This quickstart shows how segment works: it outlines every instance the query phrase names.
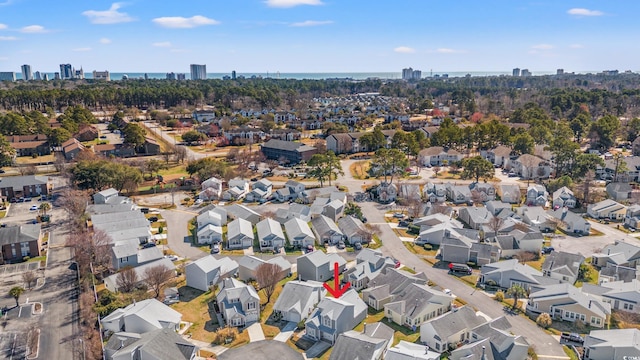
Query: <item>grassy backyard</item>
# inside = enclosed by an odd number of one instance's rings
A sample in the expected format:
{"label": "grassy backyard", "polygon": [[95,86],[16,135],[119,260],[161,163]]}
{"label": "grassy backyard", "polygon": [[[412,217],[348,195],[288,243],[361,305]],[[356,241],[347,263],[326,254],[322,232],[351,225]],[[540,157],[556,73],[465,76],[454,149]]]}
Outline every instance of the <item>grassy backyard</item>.
{"label": "grassy backyard", "polygon": [[350,166],[349,170],[351,173],[354,179],[364,180],[365,179],[369,178],[368,171],[369,171],[370,163],[369,161],[357,161]]}
{"label": "grassy backyard", "polygon": [[216,339],[216,330],[220,327],[217,323],[211,301],[215,297],[211,291],[205,292],[200,291],[184,286],[184,281],[179,289],[182,301],[170,306],[175,310],[182,314],[182,320],[192,323],[191,327],[187,330],[187,334],[191,334],[194,339],[211,343]]}

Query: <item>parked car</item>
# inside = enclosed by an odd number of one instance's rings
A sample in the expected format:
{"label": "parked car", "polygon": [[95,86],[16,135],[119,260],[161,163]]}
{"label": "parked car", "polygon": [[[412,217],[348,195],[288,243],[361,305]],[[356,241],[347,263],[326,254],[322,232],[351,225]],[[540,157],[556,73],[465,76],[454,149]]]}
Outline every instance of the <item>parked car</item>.
{"label": "parked car", "polygon": [[546,246],[542,248],[541,252],[544,254],[549,254],[555,250],[553,247],[549,246]]}
{"label": "parked car", "polygon": [[211,254],[218,254],[220,251],[220,245],[218,244],[212,244],[211,249]]}
{"label": "parked car", "polygon": [[354,245],[354,249],[357,250],[361,250],[362,248],[362,247],[361,243],[355,243]]}
{"label": "parked car", "polygon": [[179,258],[175,255],[165,255],[167,256],[163,256],[171,261],[177,261]]}
{"label": "parked car", "polygon": [[281,249],[279,248],[281,247],[274,247],[273,252],[273,254],[279,254]]}
{"label": "parked car", "polygon": [[565,340],[563,341],[568,342],[580,343],[580,344],[584,343],[584,338],[583,338],[577,333],[562,333],[561,336],[561,340]]}
{"label": "parked car", "polygon": [[257,177],[253,177],[252,179],[251,177],[251,181],[255,182],[259,180]]}
{"label": "parked car", "polygon": [[408,227],[409,223],[408,221],[403,220],[399,222],[398,226],[401,227]]}
{"label": "parked car", "polygon": [[513,172],[509,172],[508,175],[508,177],[516,177],[518,176],[517,173]]}
{"label": "parked car", "polygon": [[144,214],[148,214],[149,212],[149,208],[140,208],[140,211]]}
{"label": "parked car", "polygon": [[159,220],[157,216],[151,216],[153,217],[149,217],[148,220],[150,222],[157,222]]}
{"label": "parked car", "polygon": [[344,241],[339,241],[337,245],[337,248],[340,249],[345,249],[346,245],[345,245]]}
{"label": "parked car", "polygon": [[203,200],[201,199],[196,199],[194,203],[194,205],[199,205],[203,203]]}
{"label": "parked car", "polygon": [[398,218],[403,218],[406,216],[402,213],[397,212],[393,214],[393,217]]}
{"label": "parked car", "polygon": [[399,268],[401,266],[401,262],[398,260],[394,259],[394,268]]}
{"label": "parked car", "polygon": [[147,243],[142,246],[144,250],[145,249],[155,247],[156,247],[156,244],[151,242],[150,242],[148,243]]}
{"label": "parked car", "polygon": [[305,253],[310,253],[314,251],[314,249],[313,245],[308,245],[305,249]]}
{"label": "parked car", "polygon": [[31,202],[32,200],[32,198],[30,197],[25,197],[24,200],[26,202]]}
{"label": "parked car", "polygon": [[29,210],[32,211],[36,211],[40,208],[36,205],[32,205]]}

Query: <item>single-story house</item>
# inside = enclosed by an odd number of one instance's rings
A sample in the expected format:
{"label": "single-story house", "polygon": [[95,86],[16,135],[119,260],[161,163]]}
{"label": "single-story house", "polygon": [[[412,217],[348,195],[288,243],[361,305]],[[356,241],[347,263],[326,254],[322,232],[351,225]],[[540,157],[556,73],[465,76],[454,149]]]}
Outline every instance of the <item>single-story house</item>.
{"label": "single-story house", "polygon": [[311,281],[304,281],[294,280],[286,283],[276,301],[273,307],[274,316],[283,320],[298,323],[306,319],[311,313],[316,306],[325,296],[327,291],[321,282]]}
{"label": "single-story house", "polygon": [[212,255],[208,255],[189,264],[185,267],[186,283],[187,286],[203,291],[207,291],[213,286],[223,279],[233,276],[238,270],[239,266],[237,262],[227,257],[217,259]]}

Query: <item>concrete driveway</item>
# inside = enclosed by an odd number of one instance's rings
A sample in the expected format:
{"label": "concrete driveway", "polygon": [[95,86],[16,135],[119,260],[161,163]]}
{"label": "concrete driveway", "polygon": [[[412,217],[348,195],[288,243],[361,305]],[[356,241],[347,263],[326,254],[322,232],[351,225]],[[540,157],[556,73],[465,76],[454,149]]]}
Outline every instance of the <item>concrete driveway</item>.
{"label": "concrete driveway", "polygon": [[278,341],[257,341],[241,347],[230,349],[217,356],[217,360],[245,360],[249,359],[272,360],[302,360],[303,356],[286,344]]}
{"label": "concrete driveway", "polygon": [[633,236],[623,232],[611,226],[599,223],[594,221],[590,221],[591,227],[596,230],[603,233],[603,235],[595,236],[584,236],[580,237],[566,236],[552,239],[551,244],[556,251],[561,251],[578,253],[586,257],[591,257],[594,253],[598,253],[606,246],[614,243],[614,241],[623,241],[640,247],[640,240]]}

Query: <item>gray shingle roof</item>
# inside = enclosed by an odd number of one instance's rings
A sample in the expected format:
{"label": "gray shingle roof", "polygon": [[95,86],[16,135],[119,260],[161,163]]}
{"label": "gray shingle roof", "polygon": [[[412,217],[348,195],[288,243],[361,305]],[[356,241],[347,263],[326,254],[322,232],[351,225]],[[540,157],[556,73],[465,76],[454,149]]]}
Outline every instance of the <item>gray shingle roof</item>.
{"label": "gray shingle roof", "polygon": [[33,185],[43,185],[48,183],[48,177],[44,176],[32,175],[25,175],[27,176],[22,176],[4,177],[0,178],[0,188],[13,188],[14,191],[22,191],[24,186]]}
{"label": "gray shingle roof", "polygon": [[350,237],[356,235],[361,231],[364,231],[364,224],[360,220],[355,218],[351,216],[346,216],[338,220],[338,226],[346,236]]}
{"label": "gray shingle roof", "polygon": [[[326,291],[323,286],[322,283],[313,281],[299,281],[295,280],[287,282],[275,303],[272,309],[284,312],[295,310],[299,313],[302,311],[302,306],[304,306],[310,297],[317,292],[324,295]],[[304,316],[307,314],[300,314]]]}
{"label": "gray shingle roof", "polygon": [[347,331],[344,333],[339,335],[333,348],[333,350],[329,359],[332,360],[356,360],[373,359],[377,357],[377,354],[382,354],[389,340],[374,338],[355,331]]}
{"label": "gray shingle roof", "polygon": [[39,239],[41,230],[41,224],[27,224],[25,225],[8,226],[4,228],[0,228],[0,246],[18,243],[25,242],[37,241]]}
{"label": "gray shingle roof", "polygon": [[468,306],[464,306],[455,311],[446,313],[421,326],[429,325],[432,326],[438,336],[442,339],[446,339],[452,335],[464,329],[471,329],[486,322],[486,320],[481,316],[477,316],[474,310]]}
{"label": "gray shingle roof", "polygon": [[313,218],[311,222],[314,229],[319,237],[328,236],[335,234],[342,234],[342,232],[337,225],[333,220],[323,215],[320,215]]}
{"label": "gray shingle roof", "polygon": [[241,218],[237,218],[229,223],[227,226],[227,238],[230,240],[243,235],[253,238],[254,234],[253,233],[252,224],[246,220]]}
{"label": "gray shingle roof", "polygon": [[256,226],[258,237],[261,241],[267,237],[274,234],[277,238],[284,239],[284,235],[280,224],[272,219],[268,218],[259,222]]}
{"label": "gray shingle roof", "polygon": [[577,277],[579,270],[580,266],[585,259],[585,257],[579,254],[576,254],[559,251],[557,252],[554,251],[547,255],[544,262],[542,266],[542,271],[547,271],[558,272],[575,277]]}
{"label": "gray shingle roof", "polygon": [[[124,356],[134,358],[140,358],[140,352],[144,352],[153,359],[191,360],[198,348],[187,341],[170,329],[161,329],[143,334],[137,339],[133,337],[118,333],[114,334],[109,341],[106,347],[113,350],[117,350],[112,357]],[[119,348],[119,346],[123,344],[126,346]],[[127,354],[136,354],[132,356]],[[124,339],[122,343],[120,339]]]}

